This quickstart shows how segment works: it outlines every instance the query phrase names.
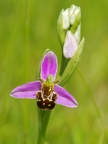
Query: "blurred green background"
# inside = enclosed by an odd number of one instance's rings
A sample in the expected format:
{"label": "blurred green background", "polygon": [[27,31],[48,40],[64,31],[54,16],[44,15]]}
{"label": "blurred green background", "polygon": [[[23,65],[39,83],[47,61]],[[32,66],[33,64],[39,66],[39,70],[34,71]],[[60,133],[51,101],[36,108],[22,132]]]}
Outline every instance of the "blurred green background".
{"label": "blurred green background", "polygon": [[60,47],[57,35],[56,24],[58,16],[62,8],[66,8],[73,4],[81,7],[82,15],[82,37],[85,36],[85,45],[81,60],[78,66],[80,72],[76,70],[69,81],[65,86],[65,87],[77,100],[79,104],[78,108],[72,109],[57,105],[52,112],[46,135],[46,141],[50,144],[108,144],[108,0],[89,0],[91,1],[83,0],[49,0],[45,1],[41,0],[0,0],[0,144],[35,144],[37,139],[37,119],[36,100],[15,99],[9,96],[11,90],[17,86],[30,81],[34,80],[38,63],[42,54],[47,47],[56,52],[60,65],[61,55]]}

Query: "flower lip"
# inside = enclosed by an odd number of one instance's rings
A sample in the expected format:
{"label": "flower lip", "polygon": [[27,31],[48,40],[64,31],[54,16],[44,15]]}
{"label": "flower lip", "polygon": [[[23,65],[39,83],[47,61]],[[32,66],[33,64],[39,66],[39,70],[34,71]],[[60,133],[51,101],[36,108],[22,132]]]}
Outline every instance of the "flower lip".
{"label": "flower lip", "polygon": [[56,77],[56,75],[58,67],[57,58],[55,54],[51,51],[49,51],[44,57],[42,62],[41,69],[40,77],[45,80],[47,79],[48,75],[52,75],[54,80]]}

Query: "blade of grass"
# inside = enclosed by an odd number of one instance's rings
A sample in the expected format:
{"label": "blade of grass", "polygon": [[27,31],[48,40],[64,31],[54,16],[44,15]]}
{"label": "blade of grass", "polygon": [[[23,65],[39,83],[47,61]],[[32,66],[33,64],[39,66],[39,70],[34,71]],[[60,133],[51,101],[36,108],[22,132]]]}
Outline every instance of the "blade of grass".
{"label": "blade of grass", "polygon": [[[26,7],[25,11],[26,9],[25,14],[25,26],[26,30],[25,33],[26,31],[25,38],[25,82],[28,81],[29,73],[29,17],[30,13],[29,15],[30,11],[30,1],[28,0],[24,1],[26,2],[25,5],[26,3]],[[27,143],[28,131],[29,116],[29,111],[28,106],[29,108],[29,103],[28,99],[25,99],[24,102],[24,108],[23,106],[24,112],[23,110],[24,116],[24,143],[26,144]]]}
{"label": "blade of grass", "polygon": [[94,107],[99,119],[100,119],[101,125],[103,129],[104,133],[104,136],[103,136],[106,140],[107,142],[108,140],[108,132],[105,126],[105,124],[102,117],[101,113],[96,102],[92,92],[91,91],[88,85],[81,72],[77,67],[77,71],[85,87],[92,102],[94,106]]}

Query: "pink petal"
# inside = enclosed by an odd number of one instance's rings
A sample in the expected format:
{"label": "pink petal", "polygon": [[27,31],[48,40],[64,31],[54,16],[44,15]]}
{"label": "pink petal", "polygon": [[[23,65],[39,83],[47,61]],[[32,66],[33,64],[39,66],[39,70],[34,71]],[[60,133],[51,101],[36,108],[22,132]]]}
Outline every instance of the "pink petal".
{"label": "pink petal", "polygon": [[72,58],[72,57],[75,53],[78,47],[78,45],[75,37],[69,30],[66,35],[65,42],[63,48],[63,53],[66,58]]}
{"label": "pink petal", "polygon": [[32,99],[36,98],[36,92],[41,89],[41,82],[39,81],[33,81],[35,82],[30,82],[26,84],[24,84],[15,88],[15,90],[14,88],[10,94],[10,96],[17,98],[27,98]]}
{"label": "pink petal", "polygon": [[77,107],[78,105],[77,101],[75,99],[70,93],[60,86],[56,84],[54,87],[54,91],[58,94],[58,99],[57,97],[56,103],[64,106],[74,108],[72,107]]}
{"label": "pink petal", "polygon": [[46,80],[49,74],[51,74],[53,77],[55,79],[58,67],[58,64],[56,55],[51,51],[49,51],[45,56],[43,59],[41,67],[41,78],[45,80]]}

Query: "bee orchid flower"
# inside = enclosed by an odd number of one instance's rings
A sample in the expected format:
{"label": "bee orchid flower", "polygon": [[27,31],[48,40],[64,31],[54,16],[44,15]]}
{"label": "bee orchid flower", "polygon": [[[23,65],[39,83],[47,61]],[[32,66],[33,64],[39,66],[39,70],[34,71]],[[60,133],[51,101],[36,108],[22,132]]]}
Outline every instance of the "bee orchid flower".
{"label": "bee orchid flower", "polygon": [[55,104],[59,104],[67,107],[74,108],[72,107],[77,107],[77,102],[73,96],[66,90],[62,87],[57,84],[57,82],[59,81],[55,80],[58,67],[58,63],[56,55],[51,51],[49,51],[44,57],[41,64],[40,77],[40,79],[36,81],[30,82],[17,87],[11,91],[10,96],[14,97],[15,98],[24,98],[33,99],[37,99],[37,105],[40,109],[47,110],[52,110],[55,106]]}

